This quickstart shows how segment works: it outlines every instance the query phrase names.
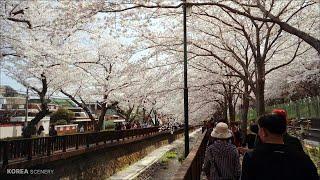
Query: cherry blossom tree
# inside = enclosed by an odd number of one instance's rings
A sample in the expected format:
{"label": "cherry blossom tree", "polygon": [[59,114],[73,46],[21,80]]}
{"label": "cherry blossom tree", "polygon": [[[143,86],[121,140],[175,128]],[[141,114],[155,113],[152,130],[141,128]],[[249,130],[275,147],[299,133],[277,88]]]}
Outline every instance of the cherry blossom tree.
{"label": "cherry blossom tree", "polygon": [[[316,10],[318,3],[312,0],[298,1],[277,1],[269,0],[247,1],[240,0],[203,2],[190,0],[186,3],[179,1],[103,1],[24,1],[18,2],[9,0],[1,2],[1,23],[6,25],[1,26],[1,58],[11,62],[15,56],[28,61],[45,57],[50,61],[42,67],[60,68],[65,70],[64,76],[55,78],[67,83],[61,90],[72,99],[90,115],[86,102],[99,101],[103,110],[99,118],[100,125],[106,108],[117,102],[117,107],[125,113],[127,119],[132,119],[144,107],[145,114],[149,114],[152,110],[169,114],[177,114],[182,120],[182,66],[183,52],[181,7],[185,5],[193,9],[188,16],[188,36],[189,92],[191,119],[196,121],[201,118],[206,118],[220,109],[228,110],[230,119],[234,120],[236,106],[241,103],[242,121],[246,124],[249,102],[254,101],[259,114],[263,114],[265,110],[265,90],[268,98],[277,93],[269,86],[276,83],[275,79],[285,67],[290,68],[282,87],[298,87],[293,82],[298,79],[310,86],[309,76],[315,77],[317,70],[303,65],[306,74],[299,76],[306,56],[320,51],[316,31],[319,15]],[[318,59],[316,55],[312,62]],[[102,126],[97,125],[96,129]],[[28,40],[24,40],[25,35]]]}
{"label": "cherry blossom tree", "polygon": [[[71,33],[78,28],[82,21],[78,22],[70,20],[69,23],[62,18],[68,16],[59,16],[66,12],[61,9],[72,4],[63,4],[51,3],[47,1],[1,1],[1,42],[1,54],[0,58],[4,63],[5,68],[8,74],[22,84],[36,93],[40,97],[41,107],[39,113],[35,116],[24,130],[23,136],[30,137],[32,133],[31,130],[42,118],[49,114],[48,105],[48,100],[52,94],[68,83],[68,56],[73,53],[76,53],[77,49],[67,52],[60,51],[68,46],[66,42]],[[55,11],[55,8],[59,9],[62,11]],[[67,18],[77,18],[69,16]]]}

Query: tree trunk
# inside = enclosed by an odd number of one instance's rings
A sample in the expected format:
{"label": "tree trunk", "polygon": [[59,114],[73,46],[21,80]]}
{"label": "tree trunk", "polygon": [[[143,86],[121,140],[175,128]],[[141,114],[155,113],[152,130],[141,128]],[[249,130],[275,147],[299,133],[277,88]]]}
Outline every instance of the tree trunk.
{"label": "tree trunk", "polygon": [[154,110],[155,118],[155,126],[159,126],[159,123],[157,118],[157,114],[156,110]]}
{"label": "tree trunk", "polygon": [[265,67],[264,63],[259,62],[257,63],[256,64],[256,71],[257,75],[256,86],[256,90],[255,94],[256,98],[256,107],[257,115],[260,116],[264,114],[265,114],[265,101],[264,97],[265,83]]}
{"label": "tree trunk", "polygon": [[129,109],[125,112],[125,118],[126,122],[130,122],[134,119],[131,118],[134,107],[135,106],[130,107],[129,105]]}
{"label": "tree trunk", "polygon": [[[105,117],[107,110],[112,108],[117,109],[115,108],[118,104],[118,102],[114,102],[111,104],[107,105],[107,103],[105,102],[101,104],[101,112],[99,116],[98,123],[96,124],[95,131],[99,131],[102,130],[102,126],[105,119]],[[107,95],[104,95],[104,101],[106,101],[107,97]]]}
{"label": "tree trunk", "polygon": [[89,117],[90,119],[93,123],[94,124],[96,124],[96,121],[95,116],[94,118],[91,112],[88,107],[82,99],[81,98],[82,104],[81,102],[82,105],[78,107],[81,107],[86,113]]}
{"label": "tree trunk", "polygon": [[107,110],[106,102],[104,103],[102,103],[101,108],[101,112],[99,116],[98,123],[96,124],[95,131],[99,131],[103,128],[102,127],[105,117]]}
{"label": "tree trunk", "polygon": [[153,110],[153,108],[151,108],[151,110],[149,112],[148,114],[147,112],[146,119],[148,122],[149,123],[150,123],[150,119],[152,122],[152,119],[149,118],[151,118],[151,114]]}
{"label": "tree trunk", "polygon": [[62,90],[60,90],[60,92],[67,96],[67,97],[75,103],[84,110],[89,117],[92,122],[96,125],[95,119],[92,114],[91,112],[83,100],[80,98],[82,102],[83,103],[81,103],[74,98],[73,96]]}
{"label": "tree trunk", "polygon": [[235,120],[235,109],[233,105],[233,101],[232,96],[233,95],[229,94],[228,99],[228,105],[230,122],[234,122]]}
{"label": "tree trunk", "polygon": [[223,117],[223,121],[227,122],[228,110],[228,104],[226,94],[224,97],[223,108],[222,106],[223,116],[222,119]]}
{"label": "tree trunk", "polygon": [[30,138],[34,133],[35,135],[36,130],[35,127],[39,121],[45,117],[45,116],[49,114],[49,110],[47,104],[48,103],[45,103],[41,105],[41,109],[31,121],[32,122],[28,123],[27,127],[24,128],[22,136],[25,138]]}
{"label": "tree trunk", "polygon": [[146,123],[146,111],[144,107],[143,109],[143,115],[142,113],[143,118],[143,122]]}
{"label": "tree trunk", "polygon": [[246,141],[247,129],[248,122],[247,117],[248,119],[249,102],[249,97],[248,86],[245,82],[244,93],[242,99],[243,100],[242,103],[241,108],[242,106],[241,111],[242,111],[241,116],[241,128],[243,136],[243,144]]}
{"label": "tree trunk", "polygon": [[296,28],[284,22],[280,22],[278,23],[283,30],[291,34],[293,34],[300,38],[310,45],[315,49],[317,50],[318,54],[320,54],[320,41],[314,37],[310,36],[309,34],[299,30]]}
{"label": "tree trunk", "polygon": [[47,92],[48,86],[47,79],[43,72],[41,75],[42,89],[41,91],[33,87],[30,87],[30,88],[38,93],[40,99],[41,105],[40,110],[27,126],[23,129],[22,136],[25,138],[30,138],[36,131],[35,127],[39,121],[49,114],[49,111],[47,103],[48,103],[45,97]]}
{"label": "tree trunk", "polygon": [[132,120],[130,119],[131,113],[126,113],[125,116],[125,120],[126,122],[130,122]]}

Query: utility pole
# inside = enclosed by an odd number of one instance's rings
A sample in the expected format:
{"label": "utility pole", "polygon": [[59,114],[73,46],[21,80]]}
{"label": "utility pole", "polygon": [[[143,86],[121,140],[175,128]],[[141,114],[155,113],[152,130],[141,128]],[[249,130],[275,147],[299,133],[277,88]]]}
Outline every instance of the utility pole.
{"label": "utility pole", "polygon": [[189,153],[189,134],[188,115],[188,94],[187,75],[187,9],[186,0],[184,0],[182,1],[186,4],[183,5],[183,26],[184,36],[183,40],[184,48],[184,119],[184,127],[185,145],[185,157],[187,157]]}
{"label": "utility pole", "polygon": [[27,86],[26,96],[25,111],[26,112],[25,117],[25,128],[27,126],[28,118],[28,105],[29,93],[29,89]]}

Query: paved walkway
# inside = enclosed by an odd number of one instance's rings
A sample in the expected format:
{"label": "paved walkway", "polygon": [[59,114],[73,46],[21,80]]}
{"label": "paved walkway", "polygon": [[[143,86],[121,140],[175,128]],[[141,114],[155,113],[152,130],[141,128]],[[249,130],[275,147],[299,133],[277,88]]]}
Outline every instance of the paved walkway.
{"label": "paved walkway", "polygon": [[[107,179],[118,180],[131,179],[135,178],[145,170],[150,167],[150,166],[156,162],[161,159],[161,158],[164,154],[172,149],[177,146],[184,143],[184,137],[181,138],[168,145],[163,146],[155,150],[142,159],[128,167],[121,171],[120,171]],[[189,138],[191,135],[191,137],[196,136],[196,135],[200,130],[201,132],[201,128],[200,128],[189,134]]]}
{"label": "paved walkway", "polygon": [[304,144],[309,145],[316,147],[319,147],[320,146],[320,142],[306,139],[303,140]]}

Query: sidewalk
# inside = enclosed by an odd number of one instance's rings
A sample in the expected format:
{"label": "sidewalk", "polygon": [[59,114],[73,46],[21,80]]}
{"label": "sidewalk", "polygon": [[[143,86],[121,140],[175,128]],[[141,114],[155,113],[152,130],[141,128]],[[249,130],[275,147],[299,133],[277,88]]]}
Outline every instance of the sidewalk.
{"label": "sidewalk", "polygon": [[[172,149],[177,146],[184,143],[184,137],[181,138],[168,145],[166,145],[155,150],[149,154],[144,158],[135,163],[121,171],[106,179],[118,180],[129,179],[133,179],[135,178],[145,170],[149,168],[151,165],[160,160],[160,159],[164,154]],[[200,128],[189,134],[189,138],[194,136],[201,131],[201,128]]]}

